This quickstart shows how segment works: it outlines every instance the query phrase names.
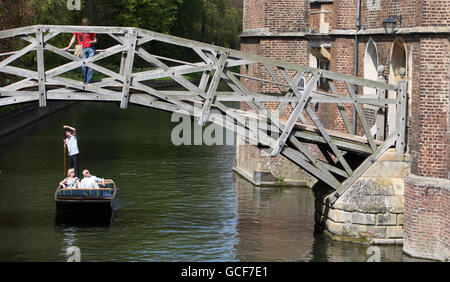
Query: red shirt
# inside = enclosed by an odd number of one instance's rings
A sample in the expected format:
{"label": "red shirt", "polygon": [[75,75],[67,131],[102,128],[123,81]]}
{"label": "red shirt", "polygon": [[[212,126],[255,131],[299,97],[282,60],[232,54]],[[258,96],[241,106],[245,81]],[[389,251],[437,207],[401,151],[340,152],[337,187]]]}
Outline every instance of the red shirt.
{"label": "red shirt", "polygon": [[83,48],[87,48],[92,46],[94,45],[90,43],[96,36],[96,34],[94,33],[87,33],[85,37],[85,33],[74,33],[78,41],[78,45],[81,45],[83,42],[83,40],[86,36],[86,38],[84,41]]}

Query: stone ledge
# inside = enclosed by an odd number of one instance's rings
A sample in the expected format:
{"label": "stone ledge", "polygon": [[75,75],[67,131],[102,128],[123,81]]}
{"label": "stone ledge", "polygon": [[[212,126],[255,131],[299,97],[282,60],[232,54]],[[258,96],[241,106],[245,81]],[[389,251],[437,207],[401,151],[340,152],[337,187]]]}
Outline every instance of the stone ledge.
{"label": "stone ledge", "polygon": [[235,172],[242,177],[253,184],[256,185],[253,180],[253,176],[252,178],[248,173],[241,169],[235,166],[233,166],[233,171]]}
{"label": "stone ledge", "polygon": [[406,172],[405,179],[409,180],[415,184],[415,185],[419,185],[435,187],[442,189],[446,189],[450,190],[450,180],[441,178],[436,178],[424,177],[416,175],[411,173],[409,169]]}
{"label": "stone ledge", "polygon": [[438,261],[450,262],[450,258],[448,256],[447,258],[442,256],[443,257],[439,256],[431,255],[428,253],[422,252],[418,252],[408,248],[407,244],[405,242],[403,245],[403,252],[412,257],[419,258],[423,258]]}
{"label": "stone ledge", "polygon": [[[386,31],[382,28],[374,28],[365,30],[361,30],[357,32],[354,30],[344,30],[336,29],[338,30],[333,30],[327,33],[321,33],[301,32],[271,32],[269,28],[260,28],[256,29],[250,29],[244,30],[240,36],[241,38],[250,37],[313,37],[344,36],[367,35],[386,35]],[[398,28],[395,33],[396,35],[405,34],[450,34],[450,27],[434,26],[415,26],[417,27],[402,28]]]}
{"label": "stone ledge", "polygon": [[371,244],[376,245],[403,245],[403,239],[388,239],[374,238],[373,240],[372,238]]}
{"label": "stone ledge", "polygon": [[234,166],[233,171],[251,183],[255,186],[274,187],[284,186],[289,187],[308,187],[307,182],[298,181],[294,180],[287,179],[282,181],[263,181],[257,180],[255,179],[255,175],[251,176],[245,171],[241,169],[238,167]]}

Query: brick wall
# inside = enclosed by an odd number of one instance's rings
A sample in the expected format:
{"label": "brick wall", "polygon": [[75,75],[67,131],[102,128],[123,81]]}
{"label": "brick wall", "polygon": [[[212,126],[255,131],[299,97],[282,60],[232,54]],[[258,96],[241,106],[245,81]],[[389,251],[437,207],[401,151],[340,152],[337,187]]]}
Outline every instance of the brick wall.
{"label": "brick wall", "polygon": [[333,3],[333,10],[334,12],[332,16],[331,25],[331,29],[355,29],[356,23],[356,0],[335,0]]}
{"label": "brick wall", "polygon": [[365,1],[367,0],[362,0],[361,7],[361,14],[363,23],[369,28],[383,28],[383,21],[390,15],[402,15],[402,22],[401,27],[412,27],[417,25],[418,12],[421,11],[417,9],[420,1],[418,0],[379,0],[371,1],[373,0]]}
{"label": "brick wall", "polygon": [[441,38],[434,36],[420,39],[420,72],[419,83],[420,81],[419,93],[414,93],[413,99],[417,99],[412,107],[413,127],[415,138],[412,139],[412,163],[411,172],[416,175],[429,177],[448,178],[449,176],[448,140],[449,132],[448,128],[449,108],[449,75],[450,51],[448,38]]}
{"label": "brick wall", "polygon": [[243,26],[244,30],[262,28],[267,28],[272,32],[302,32],[308,30],[309,0],[246,0],[244,3],[244,10],[243,14],[244,20]]}
{"label": "brick wall", "polygon": [[266,0],[264,5],[265,13],[265,27],[269,28],[271,32],[299,32],[308,31],[309,2],[309,0]]}
{"label": "brick wall", "polygon": [[450,0],[422,0],[422,26],[449,26],[450,22]]}
{"label": "brick wall", "polygon": [[245,0],[243,6],[243,30],[250,29],[263,28],[264,26],[264,4],[265,0]]}
{"label": "brick wall", "polygon": [[[353,38],[336,38],[331,47],[331,59],[330,65],[331,71],[350,75],[354,75],[354,56],[355,44]],[[336,106],[334,113],[336,117],[333,127],[337,130],[344,132],[347,132],[345,125],[341,116],[336,114],[337,107]],[[347,88],[345,84],[341,82],[337,82],[335,85],[339,93],[344,94],[348,94]],[[352,111],[353,107],[349,104],[345,104],[346,112],[351,123],[353,119]]]}
{"label": "brick wall", "polygon": [[[308,53],[308,46],[309,42],[304,38],[271,38],[269,39],[262,39],[260,46],[260,55],[267,57],[292,62],[304,65],[307,65],[309,60]],[[263,92],[280,93],[279,87],[272,84],[262,83],[261,82],[259,91]],[[260,77],[264,79],[272,80],[270,74],[265,70],[261,70]],[[284,83],[286,83],[285,79],[282,76],[278,71],[274,70],[278,75],[278,79]],[[293,74],[290,73],[292,78]]]}
{"label": "brick wall", "polygon": [[450,195],[450,182],[445,180],[437,183],[434,179],[418,177],[411,175],[405,178],[405,203],[404,226],[404,251],[413,256],[442,260],[450,260],[450,221],[448,215],[448,211]]}
{"label": "brick wall", "polygon": [[413,100],[411,106],[411,130],[410,147],[412,159],[411,168],[412,175],[407,180],[405,186],[405,240],[404,250],[411,255],[443,260],[450,260],[450,225],[448,211],[450,199],[450,189],[449,180],[450,156],[449,138],[450,134],[449,113],[449,79],[450,49],[448,37],[430,35],[424,38],[420,38],[419,43],[414,46],[420,54],[413,57],[413,62],[419,72],[418,81],[412,84],[413,90]]}

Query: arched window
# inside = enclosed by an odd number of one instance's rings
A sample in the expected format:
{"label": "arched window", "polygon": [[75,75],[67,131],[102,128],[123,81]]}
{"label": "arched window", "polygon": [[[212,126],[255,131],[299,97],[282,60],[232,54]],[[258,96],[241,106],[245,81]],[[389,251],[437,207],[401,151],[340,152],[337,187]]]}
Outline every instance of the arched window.
{"label": "arched window", "polygon": [[403,40],[399,38],[394,41],[394,42],[392,47],[390,65],[389,78],[389,83],[396,84],[401,79],[399,73],[400,69],[403,68],[407,69],[407,65],[406,64],[407,60],[406,51],[406,47]]}
{"label": "arched window", "polygon": [[[389,77],[388,82],[391,84],[397,84],[401,78],[399,73],[401,68],[405,68],[407,72],[407,78],[409,75],[409,71],[407,65],[407,51],[405,43],[403,39],[397,38],[392,45],[390,61],[389,73]],[[388,107],[388,121],[389,135],[395,131],[395,126],[396,106],[391,104]],[[388,95],[390,99],[396,99],[396,91],[389,91]]]}
{"label": "arched window", "polygon": [[[377,70],[378,66],[378,56],[377,47],[375,43],[372,38],[370,38],[366,46],[364,58],[364,77],[365,79],[376,80],[378,79],[378,74]],[[364,95],[375,95],[376,93],[376,89],[374,88],[368,87],[364,87],[363,92]]]}

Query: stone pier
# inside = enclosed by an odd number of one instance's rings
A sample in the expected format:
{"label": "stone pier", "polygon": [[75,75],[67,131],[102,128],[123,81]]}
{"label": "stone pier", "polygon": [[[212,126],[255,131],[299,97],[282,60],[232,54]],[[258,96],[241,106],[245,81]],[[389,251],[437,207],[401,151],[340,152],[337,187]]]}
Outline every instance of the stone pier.
{"label": "stone pier", "polygon": [[316,191],[316,225],[336,240],[373,244],[403,244],[404,198],[404,178],[409,168],[410,158],[408,154],[398,155],[394,149],[390,149],[354,184],[332,205],[328,201],[329,195],[322,195],[323,190]]}

